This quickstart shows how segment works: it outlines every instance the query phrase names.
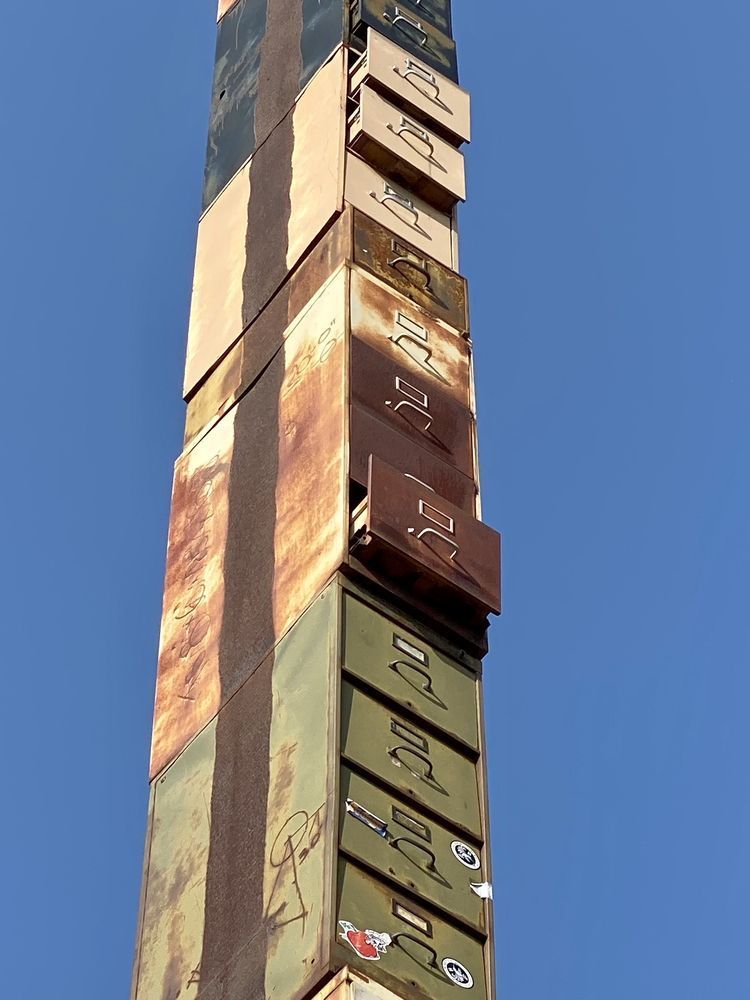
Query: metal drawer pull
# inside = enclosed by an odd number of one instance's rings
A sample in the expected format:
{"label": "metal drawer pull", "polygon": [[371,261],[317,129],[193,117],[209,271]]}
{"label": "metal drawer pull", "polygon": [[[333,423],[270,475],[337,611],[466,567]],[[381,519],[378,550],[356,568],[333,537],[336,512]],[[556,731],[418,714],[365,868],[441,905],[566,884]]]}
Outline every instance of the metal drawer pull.
{"label": "metal drawer pull", "polygon": [[433,968],[439,969],[437,953],[433,947],[417,938],[411,934],[406,932],[397,932],[391,939],[392,944],[401,947],[398,939],[405,938],[420,946],[430,953],[430,958],[427,964]]}
{"label": "metal drawer pull", "polygon": [[434,158],[435,150],[434,145],[430,138],[429,134],[426,130],[422,129],[402,115],[399,127],[395,127],[390,123],[387,124],[387,128],[399,137],[403,137],[405,133],[413,136],[426,145],[429,150],[429,159]]}
{"label": "metal drawer pull", "polygon": [[412,214],[414,218],[414,226],[421,231],[419,224],[419,213],[411,200],[401,195],[387,184],[384,184],[384,190],[383,195],[380,199],[374,191],[369,192],[371,196],[382,205],[392,201]]}
{"label": "metal drawer pull", "polygon": [[[446,543],[452,550],[448,560],[453,561],[458,553],[460,548],[454,541],[433,528],[428,527],[422,529],[416,536],[416,540],[422,540],[428,534],[434,535],[437,539]],[[409,534],[414,534],[416,529],[411,527],[407,529]]]}
{"label": "metal drawer pull", "polygon": [[430,858],[426,866],[426,870],[431,871],[436,871],[436,856],[431,849],[409,837],[403,836],[393,838],[390,842],[390,845],[398,850],[401,850],[396,846],[401,842],[408,843],[420,850]]}
{"label": "metal drawer pull", "polygon": [[[425,417],[427,421],[426,425],[422,428],[422,432],[426,432],[430,429],[433,419],[428,412],[407,400],[402,400],[393,407],[393,412],[398,412],[401,407],[409,407],[413,409],[421,416]],[[387,400],[385,405],[389,406],[390,404]]]}
{"label": "metal drawer pull", "polygon": [[403,660],[395,660],[388,663],[388,667],[398,673],[398,667],[402,665],[412,670],[423,678],[425,682],[422,686],[422,690],[426,692],[433,693],[432,684],[432,678],[429,672],[423,668],[413,663]]}
{"label": "metal drawer pull", "polygon": [[[400,745],[387,750],[387,752],[396,766],[405,765],[407,769],[415,778],[428,781],[433,780],[434,766],[428,757],[408,745]],[[425,764],[426,772],[420,772],[416,771],[398,757],[399,751],[405,751],[416,757]]]}
{"label": "metal drawer pull", "polygon": [[423,275],[427,279],[423,287],[423,291],[430,292],[431,276],[426,266],[406,256],[398,256],[388,261],[388,265],[398,270],[397,264],[406,264],[410,266],[415,270]]}
{"label": "metal drawer pull", "polygon": [[[418,36],[416,40],[420,46],[425,47],[428,41],[428,35],[424,29],[420,21],[414,19],[403,13],[397,5],[394,9],[394,16],[390,17],[386,10],[383,11],[383,15],[386,20],[390,20],[394,27],[408,37],[412,37],[412,31],[406,29],[412,29],[414,34]],[[406,24],[407,28],[402,27],[402,24]]]}

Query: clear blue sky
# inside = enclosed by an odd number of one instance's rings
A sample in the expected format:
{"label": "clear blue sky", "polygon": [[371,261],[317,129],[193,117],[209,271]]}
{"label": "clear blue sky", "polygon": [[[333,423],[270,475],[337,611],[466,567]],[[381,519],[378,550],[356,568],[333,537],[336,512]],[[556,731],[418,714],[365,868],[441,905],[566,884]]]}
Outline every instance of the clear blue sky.
{"label": "clear blue sky", "polygon": [[[470,201],[462,215],[463,269],[471,279],[486,518],[505,534],[505,617],[495,628],[486,670],[502,1000],[748,1000],[750,880],[748,572],[750,568],[749,349],[750,8],[745,0],[454,0],[463,83],[473,90],[476,140],[469,155]],[[128,995],[146,808],[146,770],[172,460],[179,450],[182,410],[179,394],[213,55],[213,4],[208,0],[61,3],[10,4],[0,39],[2,220],[0,234],[3,331],[4,525],[3,829],[3,993],[15,1000],[114,1000]]]}

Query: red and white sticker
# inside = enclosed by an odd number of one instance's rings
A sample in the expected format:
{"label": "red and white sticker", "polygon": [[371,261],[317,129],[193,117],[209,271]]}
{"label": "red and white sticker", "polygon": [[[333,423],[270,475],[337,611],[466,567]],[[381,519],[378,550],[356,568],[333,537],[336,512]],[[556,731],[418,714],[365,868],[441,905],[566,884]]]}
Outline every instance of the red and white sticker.
{"label": "red and white sticker", "polygon": [[340,919],[339,924],[341,929],[340,936],[362,959],[369,961],[379,961],[382,954],[385,954],[392,940],[389,934],[370,930],[358,930],[352,923]]}

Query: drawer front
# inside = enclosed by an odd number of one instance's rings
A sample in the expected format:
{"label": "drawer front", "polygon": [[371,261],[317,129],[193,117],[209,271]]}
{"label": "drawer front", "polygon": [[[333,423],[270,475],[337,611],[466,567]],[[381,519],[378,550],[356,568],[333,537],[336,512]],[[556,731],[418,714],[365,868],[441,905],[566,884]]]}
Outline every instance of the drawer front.
{"label": "drawer front", "polygon": [[[355,30],[366,26],[377,30],[397,45],[453,81],[458,82],[458,74],[455,42],[423,14],[416,12],[414,3],[395,2],[391,0],[355,0],[352,23]],[[430,8],[435,9],[438,5],[432,2]]]}
{"label": "drawer front", "polygon": [[466,199],[465,167],[463,154],[407,113],[389,102],[368,86],[361,86],[359,93],[359,108],[349,127],[349,146],[381,172],[414,192],[441,211],[449,211],[457,201]]}
{"label": "drawer front", "polygon": [[424,578],[429,576],[455,593],[457,599],[476,605],[483,615],[500,612],[500,536],[491,528],[374,456],[370,462],[368,489],[367,532],[371,545],[365,547],[363,559],[377,558],[378,550],[384,547],[396,566],[403,564],[406,572]]}
{"label": "drawer front", "polygon": [[354,211],[354,241],[353,256],[354,262],[365,268],[415,303],[462,334],[469,332],[466,283],[464,278],[420,251],[361,212]]}
{"label": "drawer front", "polygon": [[393,359],[353,336],[351,343],[351,389],[353,402],[362,407],[418,445],[470,478],[474,478],[474,420],[471,412],[434,386],[428,378],[413,374],[407,367],[395,363]]}
{"label": "drawer front", "polygon": [[266,4],[251,0],[239,0],[218,25],[214,75],[210,114],[202,208],[207,207],[288,112],[298,95],[343,40],[344,26],[341,0],[317,0],[300,3],[301,17],[267,17]]}
{"label": "drawer front", "polygon": [[345,200],[393,232],[399,237],[410,242],[420,251],[430,255],[449,268],[453,267],[453,245],[451,216],[435,208],[417,195],[395,182],[389,180],[360,158],[350,153],[346,157]]}
{"label": "drawer front", "polygon": [[483,943],[468,931],[447,920],[435,911],[423,907],[410,896],[391,889],[348,860],[341,859],[338,866],[337,959],[365,972],[370,977],[408,1000],[457,1000],[462,996],[470,996],[476,1000],[488,1000]]}
{"label": "drawer front", "polygon": [[457,471],[454,467],[434,457],[432,453],[416,446],[409,439],[361,408],[354,405],[351,409],[350,461],[350,475],[353,481],[367,489],[370,455],[376,455],[403,474],[414,478],[442,497],[444,497],[471,517],[475,516],[477,492],[474,480]]}
{"label": "drawer front", "polygon": [[376,283],[357,270],[351,273],[351,332],[377,350],[385,354],[400,367],[404,367],[420,378],[422,386],[431,386],[447,394],[463,408],[471,409],[472,401],[470,366],[470,348],[466,341],[428,317],[401,296]]}
{"label": "drawer front", "polygon": [[401,6],[418,18],[422,17],[426,19],[446,35],[451,36],[452,30],[451,0],[402,0]]}
{"label": "drawer front", "polygon": [[471,140],[470,95],[448,78],[436,72],[421,59],[407,52],[376,31],[370,29],[367,40],[366,56],[361,65],[355,68],[352,78],[352,86],[356,87],[365,81],[398,105],[406,108],[429,126],[437,130],[455,145]]}
{"label": "drawer front", "polygon": [[476,838],[481,838],[481,822],[476,768],[475,763],[436,737],[427,734],[417,725],[345,682],[342,687],[342,753],[345,759],[363,769],[409,800],[432,811]]}
{"label": "drawer front", "polygon": [[481,933],[486,932],[486,903],[470,886],[485,883],[480,845],[466,842],[464,836],[435,821],[344,766],[341,773],[341,795],[339,808],[341,849],[360,863],[386,878],[394,879],[406,892],[414,892]]}
{"label": "drawer front", "polygon": [[478,680],[474,671],[450,658],[410,630],[376,611],[349,594],[344,595],[344,634],[343,669],[385,694],[398,704],[423,718],[475,751],[479,750],[477,699]]}

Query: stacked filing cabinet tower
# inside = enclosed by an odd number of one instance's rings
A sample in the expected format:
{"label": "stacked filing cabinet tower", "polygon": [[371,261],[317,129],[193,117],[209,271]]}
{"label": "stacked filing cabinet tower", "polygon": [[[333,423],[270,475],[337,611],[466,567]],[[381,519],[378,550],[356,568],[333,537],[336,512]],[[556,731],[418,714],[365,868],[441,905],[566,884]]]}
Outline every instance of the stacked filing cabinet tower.
{"label": "stacked filing cabinet tower", "polygon": [[499,536],[479,519],[475,415],[466,285],[458,270],[456,204],[466,196],[462,144],[469,139],[469,97],[458,85],[448,0],[222,0],[202,211],[200,218],[184,386],[187,414],[184,448],[175,468],[152,746],[150,810],[133,988],[133,1000],[422,1000],[495,995],[481,679],[488,615],[499,612]]}

